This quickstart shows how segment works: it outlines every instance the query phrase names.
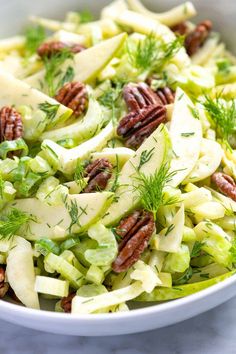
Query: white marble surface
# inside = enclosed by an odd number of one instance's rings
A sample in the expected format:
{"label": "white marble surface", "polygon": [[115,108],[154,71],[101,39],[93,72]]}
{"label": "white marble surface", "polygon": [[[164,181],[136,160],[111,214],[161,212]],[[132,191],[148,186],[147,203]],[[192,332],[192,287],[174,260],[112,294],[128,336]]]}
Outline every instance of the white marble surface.
{"label": "white marble surface", "polygon": [[236,354],[236,297],[234,299],[217,308],[195,318],[170,327],[140,334],[112,337],[75,337],[49,334],[27,329],[0,321],[0,327],[1,331],[0,340],[0,354]]}

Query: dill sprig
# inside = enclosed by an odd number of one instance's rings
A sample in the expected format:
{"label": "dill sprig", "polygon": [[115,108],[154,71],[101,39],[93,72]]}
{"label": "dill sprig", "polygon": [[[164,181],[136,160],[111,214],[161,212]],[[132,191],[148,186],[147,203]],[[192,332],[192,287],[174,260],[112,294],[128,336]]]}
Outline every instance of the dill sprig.
{"label": "dill sprig", "polygon": [[44,103],[39,104],[39,109],[45,113],[46,113],[47,117],[47,118],[50,122],[54,122],[53,121],[58,111],[60,105],[58,104],[52,104],[48,102],[44,102]]}
{"label": "dill sprig", "polygon": [[166,163],[162,165],[160,169],[151,175],[147,176],[142,172],[138,172],[138,176],[134,178],[136,182],[134,188],[138,193],[141,203],[144,209],[153,213],[155,219],[158,210],[160,206],[164,204],[163,197],[163,190],[165,186],[171,179],[176,172],[169,172],[169,164]]}
{"label": "dill sprig", "polygon": [[1,174],[0,175],[0,198],[3,198],[4,185],[4,181]]}
{"label": "dill sprig", "polygon": [[20,228],[21,226],[26,225],[31,219],[32,221],[32,216],[15,208],[12,208],[9,213],[8,215],[4,216],[0,222],[0,239],[9,238],[10,238],[15,235]]}
{"label": "dill sprig", "polygon": [[214,124],[219,135],[227,142],[230,136],[236,132],[236,107],[234,99],[228,102],[221,100],[219,96],[214,100],[207,96],[206,95],[203,105],[205,109],[209,114],[213,124]]}
{"label": "dill sprig", "polygon": [[78,13],[80,21],[79,19],[79,23],[82,24],[83,24],[93,21],[94,17],[92,13],[88,10],[83,10],[83,11]]}
{"label": "dill sprig", "polygon": [[128,42],[127,47],[128,58],[131,65],[138,69],[140,73],[147,71],[150,72],[160,70],[168,60],[170,60],[180,49],[183,45],[183,37],[179,36],[170,43],[164,43],[156,38],[156,36],[154,33],[150,33],[144,40],[139,40],[136,44],[132,44]]}
{"label": "dill sprig", "polygon": [[43,59],[45,70],[45,77],[44,77],[46,85],[48,90],[48,94],[52,97],[55,96],[56,92],[67,82],[72,81],[74,76],[74,70],[71,65],[68,65],[68,66],[65,71],[61,68],[64,63],[68,60],[70,59],[72,60],[74,55],[73,54],[69,49],[65,48],[63,50],[58,53],[56,53],[49,58],[45,57]]}
{"label": "dill sprig", "polygon": [[26,56],[28,57],[34,54],[41,43],[45,40],[46,36],[45,29],[41,26],[39,25],[35,27],[30,27],[26,28],[25,35],[26,39],[25,48]]}

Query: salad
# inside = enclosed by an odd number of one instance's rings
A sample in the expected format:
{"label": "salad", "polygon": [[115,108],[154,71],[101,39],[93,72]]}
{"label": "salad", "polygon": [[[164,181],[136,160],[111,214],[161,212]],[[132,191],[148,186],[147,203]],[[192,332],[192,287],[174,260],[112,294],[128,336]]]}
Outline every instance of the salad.
{"label": "salad", "polygon": [[26,28],[24,35],[0,40],[0,79],[2,87],[0,100],[0,298],[9,298],[28,307],[38,309],[42,298],[50,299],[55,306],[55,311],[83,314],[128,311],[132,302],[149,302],[156,303],[186,296],[216,284],[235,273],[236,253],[236,59],[226,48],[209,19],[195,25],[191,20],[197,14],[193,4],[188,2],[162,13],[151,12],[137,0],[116,0],[103,9],[99,20],[95,20],[89,11],[67,13],[63,22],[41,17],[30,17],[32,24]]}

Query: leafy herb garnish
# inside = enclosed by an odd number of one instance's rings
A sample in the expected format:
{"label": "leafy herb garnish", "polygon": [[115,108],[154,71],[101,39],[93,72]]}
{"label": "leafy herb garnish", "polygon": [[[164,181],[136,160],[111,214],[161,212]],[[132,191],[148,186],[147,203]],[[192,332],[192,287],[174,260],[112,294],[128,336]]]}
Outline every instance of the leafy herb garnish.
{"label": "leafy herb garnish", "polygon": [[31,219],[32,221],[32,215],[30,215],[15,208],[12,208],[9,213],[8,215],[4,216],[0,222],[0,239],[9,238],[10,238],[15,235],[20,228],[21,226],[26,225]]}
{"label": "leafy herb garnish", "polygon": [[229,137],[236,132],[236,107],[234,99],[228,102],[222,101],[219,96],[214,100],[207,96],[206,95],[204,104],[203,105],[206,110],[209,114],[216,128],[219,135],[227,142],[228,142]]}
{"label": "leafy herb garnish", "polygon": [[174,227],[175,228],[174,224],[170,224],[166,230],[165,235],[166,237],[172,230],[173,232]]}
{"label": "leafy herb garnish", "polygon": [[163,189],[165,185],[169,182],[175,173],[176,172],[169,172],[169,164],[163,164],[160,169],[160,170],[151,175],[147,176],[143,172],[138,172],[138,176],[135,178],[136,184],[134,187],[137,192],[138,192],[141,203],[144,209],[153,213],[155,219],[156,218],[156,214],[159,208],[163,203]]}
{"label": "leafy herb garnish", "polygon": [[3,198],[4,185],[4,181],[0,173],[0,197]]}
{"label": "leafy herb garnish", "polygon": [[137,169],[138,169],[138,171],[140,170],[142,166],[148,162],[152,157],[154,153],[155,147],[152,148],[152,149],[148,151],[146,150],[142,151],[141,153],[139,165]]}
{"label": "leafy herb garnish", "polygon": [[118,102],[121,97],[122,92],[124,84],[124,82],[122,81],[118,81],[116,82],[115,82],[113,87],[111,87],[104,91],[102,95],[98,98],[99,103],[106,107],[112,111],[112,121],[115,125],[116,121],[116,116],[115,112],[117,105],[118,107]]}
{"label": "leafy herb garnish", "polygon": [[94,17],[92,13],[88,10],[84,10],[81,12],[79,12],[80,24],[88,23],[89,22],[93,21]]}
{"label": "leafy herb garnish", "polygon": [[183,45],[183,37],[178,37],[169,43],[164,43],[156,38],[155,33],[149,33],[144,40],[140,40],[135,44],[132,43],[132,45],[128,42],[127,47],[128,58],[132,66],[134,66],[141,73],[146,71],[150,72],[160,70],[168,60],[170,60],[180,49]]}
{"label": "leafy herb garnish", "polygon": [[44,102],[44,103],[39,104],[39,109],[45,113],[46,113],[48,121],[52,122],[54,119],[58,111],[60,105],[58,104],[52,104],[48,102]]}
{"label": "leafy herb garnish", "polygon": [[191,253],[191,258],[194,257],[198,257],[200,255],[201,249],[203,245],[203,243],[198,241],[196,241],[193,246]]}
{"label": "leafy herb garnish", "polygon": [[28,57],[34,54],[41,43],[45,40],[46,36],[45,30],[41,25],[34,27],[28,27],[25,32],[26,41],[25,45],[26,55]]}
{"label": "leafy herb garnish", "polygon": [[181,133],[181,136],[185,137],[189,137],[194,135],[196,133],[192,132],[187,132],[189,133]]}
{"label": "leafy herb garnish", "polygon": [[68,48],[65,48],[58,53],[53,54],[50,58],[44,57],[43,60],[45,68],[45,75],[44,79],[47,86],[48,92],[49,95],[53,97],[59,89],[63,86],[65,82],[70,81],[72,80],[74,76],[74,71],[70,64],[64,72],[61,68],[62,66],[67,60],[71,59],[72,60],[74,55],[73,54]]}
{"label": "leafy herb garnish", "polygon": [[175,285],[179,285],[186,284],[191,278],[193,274],[193,270],[190,266],[185,272],[179,275],[178,273],[175,277],[174,275],[173,284]]}

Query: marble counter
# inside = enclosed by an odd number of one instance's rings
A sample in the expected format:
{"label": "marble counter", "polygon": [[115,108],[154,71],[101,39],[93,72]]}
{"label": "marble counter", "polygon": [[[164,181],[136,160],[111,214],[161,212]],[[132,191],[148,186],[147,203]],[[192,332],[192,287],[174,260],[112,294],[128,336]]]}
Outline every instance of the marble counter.
{"label": "marble counter", "polygon": [[0,354],[236,354],[236,297],[234,299],[217,308],[195,318],[170,327],[140,334],[112,337],[74,337],[48,334],[32,330],[30,330],[1,321],[0,322],[1,333],[0,338]]}

